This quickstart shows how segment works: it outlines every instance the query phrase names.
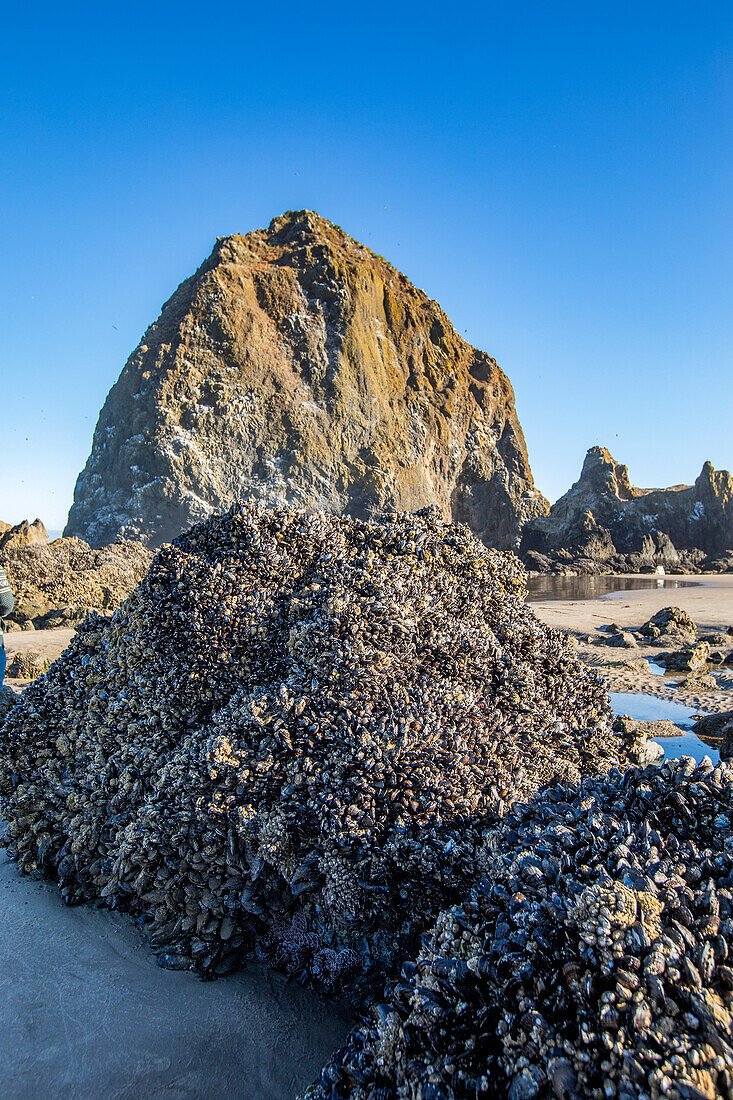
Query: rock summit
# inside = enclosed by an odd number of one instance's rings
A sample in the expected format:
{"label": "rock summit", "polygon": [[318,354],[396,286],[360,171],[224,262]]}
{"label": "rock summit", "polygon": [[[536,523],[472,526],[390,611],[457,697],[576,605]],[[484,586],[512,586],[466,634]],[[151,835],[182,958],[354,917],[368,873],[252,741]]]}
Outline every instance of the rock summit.
{"label": "rock summit", "polygon": [[78,480],[66,531],[98,547],[122,537],[159,545],[240,498],[283,501],[300,508],[365,518],[374,513],[437,506],[445,519],[464,522],[484,542],[505,549],[516,545],[523,523],[547,511],[547,503],[535,487],[509,381],[493,358],[462,340],[441,308],[389,263],[310,210],[275,217],[267,229],[220,238],[202,266],[176,290],[129,359],[100,412],[90,457]]}

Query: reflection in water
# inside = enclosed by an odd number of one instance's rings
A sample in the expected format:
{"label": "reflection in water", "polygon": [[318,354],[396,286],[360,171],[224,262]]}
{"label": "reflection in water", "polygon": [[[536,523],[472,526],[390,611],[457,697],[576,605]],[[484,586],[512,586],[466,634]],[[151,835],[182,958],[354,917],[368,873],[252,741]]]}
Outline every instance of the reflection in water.
{"label": "reflection in water", "polygon": [[665,751],[665,756],[669,758],[677,758],[684,755],[691,756],[699,762],[707,754],[714,764],[719,762],[720,756],[717,746],[718,742],[711,739],[704,740],[692,731],[693,718],[697,713],[694,709],[677,703],[642,694],[610,692],[611,708],[618,715],[625,714],[639,721],[654,721],[666,719],[681,727],[679,736],[655,738]]}
{"label": "reflection in water", "polygon": [[720,754],[718,749],[706,743],[694,733],[672,737],[654,738],[664,749],[666,758],[674,759],[684,756],[690,756],[699,762],[707,755],[715,765],[720,761]]}
{"label": "reflection in water", "polygon": [[528,602],[544,601],[596,599],[615,592],[668,588],[678,588],[698,586],[698,582],[649,575],[648,578],[617,576],[584,576],[578,577],[544,576],[530,577],[528,581]]}
{"label": "reflection in water", "polygon": [[693,720],[698,711],[682,704],[639,693],[610,692],[611,706],[615,714],[625,714],[639,721],[654,721],[666,719],[671,721],[683,728],[692,728]]}

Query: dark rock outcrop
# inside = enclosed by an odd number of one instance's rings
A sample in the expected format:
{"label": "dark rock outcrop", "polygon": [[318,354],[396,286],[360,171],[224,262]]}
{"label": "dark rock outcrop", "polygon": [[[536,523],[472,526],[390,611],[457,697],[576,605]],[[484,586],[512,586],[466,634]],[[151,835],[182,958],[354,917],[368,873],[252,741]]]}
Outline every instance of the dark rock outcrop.
{"label": "dark rock outcrop", "polygon": [[714,714],[704,715],[697,719],[693,727],[696,734],[702,739],[719,749],[722,760],[733,760],[733,710]]}
{"label": "dark rock outcrop", "polygon": [[529,568],[541,572],[649,572],[662,565],[666,572],[725,570],[733,565],[733,477],[726,471],[716,471],[707,461],[694,485],[648,490],[631,486],[627,467],[618,463],[605,448],[593,447],[588,451],[579,480],[551,508],[549,514],[535,518],[524,527],[520,550]]}
{"label": "dark rock outcrop", "polygon": [[276,218],[267,229],[218,239],[210,258],[177,289],[129,359],[100,413],[90,457],[78,481],[66,531],[99,546],[121,536],[158,545],[240,498],[282,499],[300,508],[365,517],[375,511],[410,510],[436,504],[445,518],[466,523],[484,542],[502,548],[515,547],[524,522],[547,511],[548,504],[534,486],[510,382],[491,357],[462,340],[441,308],[392,266],[315,213],[301,210]]}

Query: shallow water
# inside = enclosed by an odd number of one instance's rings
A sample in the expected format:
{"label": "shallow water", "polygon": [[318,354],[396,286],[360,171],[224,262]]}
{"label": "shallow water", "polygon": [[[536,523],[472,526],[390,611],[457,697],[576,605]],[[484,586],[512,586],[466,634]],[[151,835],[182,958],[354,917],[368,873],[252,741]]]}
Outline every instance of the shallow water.
{"label": "shallow water", "polygon": [[653,721],[666,719],[681,727],[680,735],[653,739],[664,748],[666,758],[678,758],[684,755],[691,756],[699,762],[706,755],[716,764],[720,759],[719,751],[714,744],[707,743],[692,731],[693,718],[698,712],[694,709],[681,704],[638,693],[609,692],[612,710],[618,715],[627,715],[639,721]]}
{"label": "shallow water", "polygon": [[620,714],[625,714],[639,721],[653,721],[667,719],[682,727],[691,729],[694,717],[699,711],[682,704],[639,693],[609,692],[613,713]]}
{"label": "shallow water", "polygon": [[678,737],[655,738],[654,740],[664,749],[665,758],[676,759],[682,756],[691,756],[699,763],[704,756],[708,756],[714,765],[720,762],[720,751],[711,745],[704,742],[694,733],[683,734]]}
{"label": "shallow water", "polygon": [[668,577],[661,577],[651,574],[647,578],[616,576],[584,576],[580,577],[540,576],[528,578],[528,602],[597,599],[612,593],[641,590],[692,587],[698,586],[697,582]]}

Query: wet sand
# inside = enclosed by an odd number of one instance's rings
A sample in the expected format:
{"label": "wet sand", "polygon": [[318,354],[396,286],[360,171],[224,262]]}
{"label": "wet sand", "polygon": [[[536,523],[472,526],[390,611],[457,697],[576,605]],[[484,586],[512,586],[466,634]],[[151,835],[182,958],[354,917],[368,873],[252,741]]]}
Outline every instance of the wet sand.
{"label": "wet sand", "polygon": [[643,665],[645,661],[657,659],[662,650],[654,646],[640,646],[634,649],[616,648],[604,644],[603,627],[615,623],[624,629],[637,629],[662,607],[678,606],[689,614],[698,627],[698,634],[714,631],[725,631],[733,622],[733,575],[697,576],[673,578],[697,583],[693,586],[674,589],[662,588],[612,593],[599,599],[579,600],[549,600],[531,604],[533,610],[542,621],[576,637],[578,656],[601,673],[611,691],[642,693],[682,704],[702,713],[733,709],[733,667],[716,670],[717,688],[709,691],[683,691],[676,685],[684,679],[683,673],[663,676],[657,675]]}
{"label": "wet sand", "polygon": [[128,916],[87,906],[65,907],[56,886],[23,876],[5,854],[0,852],[0,1052],[3,1067],[0,1094],[7,1100],[36,1100],[40,1097],[118,1100],[201,1098],[216,1100],[291,1100],[315,1078],[330,1054],[342,1044],[351,1024],[346,1015],[268,968],[256,965],[220,981],[203,982],[191,973],[160,970],[150,949]]}

